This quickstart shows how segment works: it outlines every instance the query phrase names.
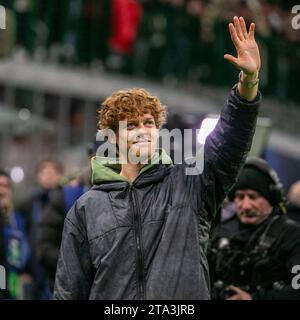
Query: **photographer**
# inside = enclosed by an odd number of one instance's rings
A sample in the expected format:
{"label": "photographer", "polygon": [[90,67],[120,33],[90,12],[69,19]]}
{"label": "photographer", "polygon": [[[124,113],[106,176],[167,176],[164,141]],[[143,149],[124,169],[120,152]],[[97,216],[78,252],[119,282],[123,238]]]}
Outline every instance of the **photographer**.
{"label": "photographer", "polygon": [[286,211],[284,205],[283,191],[277,175],[262,158],[249,157],[231,193],[230,197],[236,207],[236,215],[225,222],[216,229],[211,241],[208,256],[210,265],[212,284],[212,298],[217,299],[240,300],[265,299],[300,299],[300,290],[293,289],[291,285],[293,276],[292,267],[300,264],[300,226],[285,216]]}

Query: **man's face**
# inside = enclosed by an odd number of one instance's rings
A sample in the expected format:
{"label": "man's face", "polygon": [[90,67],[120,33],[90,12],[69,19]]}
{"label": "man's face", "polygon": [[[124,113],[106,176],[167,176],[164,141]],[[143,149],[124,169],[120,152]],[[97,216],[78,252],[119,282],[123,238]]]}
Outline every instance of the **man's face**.
{"label": "man's face", "polygon": [[47,190],[51,190],[55,188],[59,185],[59,180],[60,182],[61,175],[54,166],[50,163],[45,165],[38,171],[37,175],[37,179],[38,183],[42,188]]}
{"label": "man's face", "polygon": [[241,223],[246,224],[252,224],[257,225],[264,221],[272,212],[273,208],[269,202],[256,191],[249,189],[244,190],[237,190],[235,193],[234,203],[236,208],[237,214]]}
{"label": "man's face", "polygon": [[[117,142],[119,149],[121,162],[125,161],[136,164],[136,160],[139,163],[147,163],[152,157],[155,151],[157,144],[159,130],[156,126],[154,118],[151,114],[147,113],[141,117],[131,120],[129,119],[125,122],[120,124],[120,129],[117,134]],[[126,126],[122,125],[127,122]]]}
{"label": "man's face", "polygon": [[10,204],[12,196],[11,184],[9,180],[6,176],[0,176],[0,208],[8,206]]}

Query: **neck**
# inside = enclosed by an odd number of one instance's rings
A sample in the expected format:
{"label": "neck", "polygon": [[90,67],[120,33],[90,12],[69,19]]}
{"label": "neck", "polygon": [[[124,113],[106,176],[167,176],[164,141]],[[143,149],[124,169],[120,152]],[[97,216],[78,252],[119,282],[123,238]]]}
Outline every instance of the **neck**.
{"label": "neck", "polygon": [[132,182],[136,179],[139,174],[140,170],[146,165],[144,164],[123,164],[121,168],[121,170],[120,175],[124,177],[131,182]]}

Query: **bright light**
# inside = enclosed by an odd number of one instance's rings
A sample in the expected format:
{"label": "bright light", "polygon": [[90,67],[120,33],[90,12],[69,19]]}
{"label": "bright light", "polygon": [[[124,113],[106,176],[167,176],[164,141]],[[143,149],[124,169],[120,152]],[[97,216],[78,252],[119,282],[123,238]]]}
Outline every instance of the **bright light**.
{"label": "bright light", "polygon": [[220,118],[214,117],[206,117],[202,122],[198,135],[197,139],[200,144],[205,144],[206,139],[209,134],[213,131],[219,119]]}
{"label": "bright light", "polygon": [[13,182],[18,183],[22,182],[24,178],[24,172],[23,168],[19,167],[13,167],[11,170],[10,175]]}
{"label": "bright light", "polygon": [[22,110],[21,108],[18,114],[20,119],[24,121],[25,121],[29,120],[31,116],[31,112],[30,110],[26,108],[22,108]]}

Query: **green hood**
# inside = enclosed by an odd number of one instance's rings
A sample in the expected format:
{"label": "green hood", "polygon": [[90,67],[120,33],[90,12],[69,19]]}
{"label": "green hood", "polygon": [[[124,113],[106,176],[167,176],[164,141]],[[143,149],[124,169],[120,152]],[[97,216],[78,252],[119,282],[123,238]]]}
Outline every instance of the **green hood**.
{"label": "green hood", "polygon": [[[92,172],[92,184],[98,184],[109,181],[128,181],[127,179],[119,174],[121,170],[121,164],[119,163],[119,159],[115,159],[102,157],[96,157],[98,156],[92,158],[91,162]],[[155,152],[151,160],[151,163],[147,165],[141,169],[140,174],[150,169],[154,165],[158,163],[168,164],[172,164],[172,160],[163,149]]]}

